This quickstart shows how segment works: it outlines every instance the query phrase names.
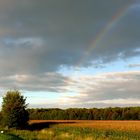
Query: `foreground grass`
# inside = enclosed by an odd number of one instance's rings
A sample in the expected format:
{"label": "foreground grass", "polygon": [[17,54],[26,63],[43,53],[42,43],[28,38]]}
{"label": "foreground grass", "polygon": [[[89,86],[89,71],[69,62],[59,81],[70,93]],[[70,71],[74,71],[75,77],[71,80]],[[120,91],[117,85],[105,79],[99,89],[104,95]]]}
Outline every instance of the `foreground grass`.
{"label": "foreground grass", "polygon": [[72,127],[56,127],[55,125],[55,127],[47,129],[43,129],[39,131],[20,130],[11,130],[5,134],[0,134],[0,140],[37,140],[140,140],[140,133],[135,132],[127,132],[111,130],[101,130],[88,128]]}
{"label": "foreground grass", "polygon": [[139,122],[105,122],[105,121],[97,123],[97,121],[87,122],[89,121],[79,122],[79,121],[76,123],[67,123],[57,124],[49,126],[49,128],[45,128],[37,131],[37,130],[32,131],[26,130],[9,130],[3,134],[0,134],[0,140],[140,140],[140,129],[137,128],[139,127],[136,127]]}
{"label": "foreground grass", "polygon": [[0,134],[0,140],[23,140],[23,139],[17,136],[8,134]]}

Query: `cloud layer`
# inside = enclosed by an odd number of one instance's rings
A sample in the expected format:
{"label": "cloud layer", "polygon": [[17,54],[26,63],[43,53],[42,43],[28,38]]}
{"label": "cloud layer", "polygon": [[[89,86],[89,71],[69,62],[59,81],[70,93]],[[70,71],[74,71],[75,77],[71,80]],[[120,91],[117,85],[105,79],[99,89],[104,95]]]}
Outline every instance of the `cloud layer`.
{"label": "cloud layer", "polygon": [[[140,94],[140,73],[138,70],[139,62],[132,63],[134,62],[132,61],[124,66],[125,72],[115,73],[115,70],[110,73],[105,72],[102,74],[101,70],[104,68],[113,69],[111,63],[116,62],[118,63],[118,70],[120,61],[132,60],[133,58],[140,59],[140,31],[139,27],[140,23],[140,18],[139,14],[140,10],[140,4],[139,0],[100,0],[48,0],[26,0],[22,1],[16,0],[0,0],[0,80],[0,85],[1,89],[11,89],[16,88],[31,92],[39,91],[48,93],[51,92],[61,94],[61,98],[57,101],[64,104],[69,101],[74,105],[75,104],[81,106],[80,102],[88,106],[96,104],[108,105],[117,103],[117,101],[124,102],[124,99],[127,103],[131,104],[139,102],[140,97],[139,92]],[[78,75],[76,78],[72,73],[70,77],[66,72],[71,68],[79,69],[79,73],[82,68],[87,70],[90,67],[100,69],[100,74],[92,76],[89,71],[89,75]],[[131,68],[132,71],[128,72]]]}
{"label": "cloud layer", "polygon": [[69,85],[75,87],[75,92],[77,92],[77,95],[73,96],[64,96],[64,98],[62,100],[64,104],[69,101],[73,105],[78,106],[93,107],[93,106],[97,107],[114,106],[121,106],[140,105],[140,90],[139,86],[140,82],[140,72],[138,71],[130,71],[132,72],[127,72],[109,73],[101,74],[94,76],[82,76],[78,78],[74,79],[76,80],[73,79],[74,83]]}
{"label": "cloud layer", "polygon": [[70,78],[57,73],[46,73],[48,74],[40,75],[17,75],[7,76],[1,77],[0,82],[1,87],[6,90],[15,88],[16,89],[30,91],[39,91],[54,92],[61,93],[65,91],[66,89],[67,82],[70,82],[71,80]]}
{"label": "cloud layer", "polygon": [[[38,74],[47,72],[56,71],[62,66],[75,67],[85,67],[90,66],[92,61],[95,65],[95,68],[99,64],[111,62],[119,59],[130,58],[135,56],[139,56],[140,52],[139,48],[140,44],[139,38],[140,34],[139,27],[140,22],[139,15],[140,8],[134,6],[137,1],[125,0],[122,2],[121,0],[113,1],[112,0],[102,1],[102,5],[98,0],[90,0],[86,1],[82,0],[61,0],[61,2],[56,0],[42,0],[41,2],[36,0],[31,0],[22,2],[17,0],[11,0],[10,2],[7,0],[0,0],[0,50],[1,48],[0,57],[0,64],[1,68],[0,73],[1,75],[6,74],[4,75],[19,74]],[[92,46],[96,40],[99,33],[102,33],[106,26],[110,24],[111,19],[120,12],[120,10],[126,7],[127,5],[127,10],[125,11],[125,15],[117,21],[114,26],[109,28],[106,32],[104,36],[96,46]]]}
{"label": "cloud layer", "polygon": [[[35,91],[54,92],[61,95],[60,96],[56,101],[55,100],[53,106],[58,105],[65,107],[69,101],[69,105],[78,106],[82,105],[83,106],[87,107],[92,106],[97,106],[122,105],[129,105],[140,104],[140,87],[139,89],[140,81],[140,72],[138,71],[132,71],[130,72],[126,72],[108,73],[100,74],[92,76],[91,75],[75,77],[67,77],[60,74],[52,73],[44,75],[33,76],[23,75],[16,75],[8,77],[3,77],[0,81],[0,85],[2,85],[2,87],[9,88],[14,87],[28,91]],[[45,105],[45,102],[41,104]],[[74,94],[69,94],[69,93],[73,93]]]}

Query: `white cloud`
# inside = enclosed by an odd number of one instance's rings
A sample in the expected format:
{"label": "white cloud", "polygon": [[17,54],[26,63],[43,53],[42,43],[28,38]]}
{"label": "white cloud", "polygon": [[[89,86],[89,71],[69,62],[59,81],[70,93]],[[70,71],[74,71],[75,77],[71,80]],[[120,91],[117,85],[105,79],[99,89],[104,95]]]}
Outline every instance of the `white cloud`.
{"label": "white cloud", "polygon": [[[78,103],[89,104],[93,104],[93,105],[101,103],[104,104],[115,104],[119,105],[119,104],[123,105],[136,104],[140,101],[140,86],[139,88],[140,82],[140,72],[138,71],[129,71],[127,72],[115,72],[109,73],[99,74],[92,76],[91,75],[87,76],[81,76],[78,78],[74,78],[73,76],[73,81],[77,81],[72,84],[74,85],[68,85],[71,86],[69,87],[74,86],[78,94],[76,96],[70,97],[69,98],[70,100],[74,99],[78,105]],[[68,98],[67,96],[66,99]]]}
{"label": "white cloud", "polygon": [[[61,106],[68,106],[66,105],[73,106],[80,106],[81,104],[86,106],[90,105],[99,106],[99,104],[104,104],[105,106],[114,105],[126,105],[126,106],[134,104],[139,104],[140,98],[140,86],[139,88],[140,82],[140,71],[128,71],[124,72],[114,72],[94,75],[72,76],[68,77],[57,73],[47,73],[43,75],[14,75],[5,77],[1,77],[0,82],[1,87],[5,89],[10,89],[15,88],[27,91],[31,91],[36,93],[34,94],[40,94],[34,91],[42,91],[47,94],[47,93],[52,92],[59,95],[54,103],[53,101],[54,105],[58,104]],[[40,98],[43,102],[43,97],[42,95],[42,99]],[[44,104],[42,101],[42,105]]]}

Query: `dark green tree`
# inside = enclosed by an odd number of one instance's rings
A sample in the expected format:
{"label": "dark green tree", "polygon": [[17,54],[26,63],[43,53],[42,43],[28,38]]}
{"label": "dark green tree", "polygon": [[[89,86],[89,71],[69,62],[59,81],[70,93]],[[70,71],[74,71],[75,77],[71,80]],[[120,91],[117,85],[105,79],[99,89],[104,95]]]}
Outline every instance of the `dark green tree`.
{"label": "dark green tree", "polygon": [[26,98],[23,97],[25,96],[22,96],[20,92],[16,90],[12,91],[7,91],[6,95],[3,97],[2,108],[2,119],[3,125],[9,128],[17,128],[21,129],[26,127],[28,123],[29,117],[28,112],[26,110],[27,106],[26,102]]}

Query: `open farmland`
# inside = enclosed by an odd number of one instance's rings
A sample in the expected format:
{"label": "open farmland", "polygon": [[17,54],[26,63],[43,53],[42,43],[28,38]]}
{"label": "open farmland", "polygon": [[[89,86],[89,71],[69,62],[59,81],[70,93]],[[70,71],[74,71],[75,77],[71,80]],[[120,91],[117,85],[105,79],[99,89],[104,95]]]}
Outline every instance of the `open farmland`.
{"label": "open farmland", "polygon": [[74,136],[74,139],[84,139],[88,138],[92,140],[93,139],[133,139],[139,140],[140,138],[140,121],[126,121],[128,120],[120,121],[114,121],[110,120],[106,121],[100,120],[101,121],[96,120],[92,121],[86,120],[32,120],[29,122],[31,125],[36,124],[50,124],[46,126],[50,128],[48,129],[51,129],[51,134],[53,130],[53,134],[57,132],[61,132],[58,134],[62,133],[64,137],[65,136],[72,139]]}
{"label": "open farmland", "polygon": [[140,140],[140,121],[109,121],[111,120],[105,121],[98,121],[78,120],[31,120],[30,122],[29,120],[30,128],[31,129],[25,130],[10,130],[4,133],[5,134],[0,134],[0,140],[4,140],[4,138],[9,137],[13,137],[20,140],[35,140],[33,139],[40,140]]}
{"label": "open farmland", "polygon": [[57,124],[57,126],[64,127],[68,126],[71,127],[77,127],[88,128],[103,129],[107,130],[114,129],[120,131],[120,130],[123,131],[129,131],[140,132],[140,121],[117,121],[107,120],[103,121],[99,120],[101,121],[96,120],[98,121],[93,120],[95,121],[85,120],[32,120],[28,123],[32,124],[43,123]]}

